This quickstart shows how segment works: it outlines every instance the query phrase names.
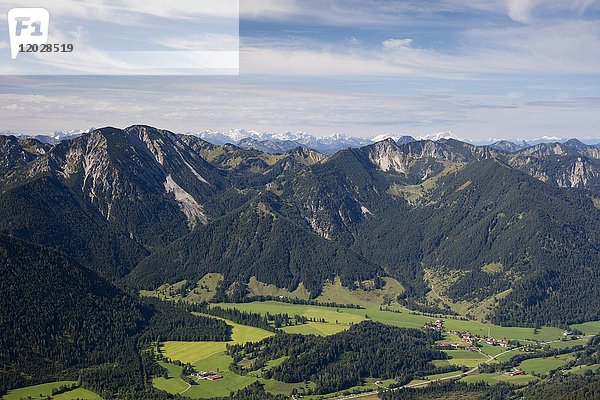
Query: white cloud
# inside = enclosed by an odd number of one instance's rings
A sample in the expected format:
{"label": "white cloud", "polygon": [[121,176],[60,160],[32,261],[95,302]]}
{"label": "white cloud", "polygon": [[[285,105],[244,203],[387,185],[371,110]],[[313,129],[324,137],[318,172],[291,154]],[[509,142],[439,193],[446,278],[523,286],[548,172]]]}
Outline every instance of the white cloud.
{"label": "white cloud", "polygon": [[181,37],[167,37],[156,40],[156,43],[162,46],[177,50],[191,51],[218,50],[237,50],[239,47],[239,37],[225,34],[196,34],[191,36]]}
{"label": "white cloud", "polygon": [[[115,79],[105,80],[106,87],[98,88],[102,81],[90,82],[82,78],[54,82],[55,89],[49,94],[21,94],[22,87],[38,88],[40,79],[19,80],[20,89],[6,91],[0,95],[0,104],[11,105],[2,109],[3,129],[40,133],[58,130],[76,129],[87,126],[126,126],[137,123],[144,123],[175,131],[195,132],[207,129],[226,130],[236,126],[261,131],[304,131],[318,135],[339,132],[368,137],[385,132],[399,132],[420,136],[433,132],[451,131],[461,137],[480,138],[494,136],[502,138],[532,138],[544,135],[554,135],[564,137],[597,135],[599,99],[573,99],[562,102],[538,103],[507,101],[503,95],[491,96],[465,94],[449,95],[440,90],[420,95],[387,94],[371,95],[333,92],[319,88],[307,89],[277,88],[225,79],[219,81],[213,80],[181,78]],[[35,120],[28,117],[32,113],[36,115]]]}
{"label": "white cloud", "polygon": [[412,39],[388,39],[383,42],[384,49],[385,48],[390,49],[394,49],[406,47],[412,46],[411,45],[413,41]]}
{"label": "white cloud", "polygon": [[507,5],[508,9],[508,14],[510,18],[518,22],[527,23],[530,21],[531,13],[535,6],[537,6],[542,0],[506,0]]}
{"label": "white cloud", "polygon": [[[145,17],[150,16],[176,20],[187,19],[199,19],[215,17],[237,19],[239,14],[239,0],[171,0],[167,1],[159,0],[89,0],[85,1],[75,0],[28,0],[27,5],[31,7],[43,7],[48,9],[52,18],[72,17],[85,19],[93,21],[101,21],[124,25],[133,25],[140,24]],[[2,18],[6,18],[6,13],[10,8],[23,6],[23,2],[14,0],[3,0]]]}
{"label": "white cloud", "polygon": [[600,70],[600,26],[595,21],[577,20],[567,20],[544,24],[523,25],[510,27],[498,26],[467,30],[458,35],[460,46],[448,51],[419,47],[417,42],[409,38],[390,38],[382,42],[381,47],[349,45],[345,43],[325,43],[307,40],[255,40],[246,38],[241,55],[241,73],[249,75],[309,76],[338,77],[350,76],[429,77],[444,79],[465,79],[476,80],[490,74],[503,74],[507,75],[526,74],[534,76],[556,74],[588,74],[597,75]]}

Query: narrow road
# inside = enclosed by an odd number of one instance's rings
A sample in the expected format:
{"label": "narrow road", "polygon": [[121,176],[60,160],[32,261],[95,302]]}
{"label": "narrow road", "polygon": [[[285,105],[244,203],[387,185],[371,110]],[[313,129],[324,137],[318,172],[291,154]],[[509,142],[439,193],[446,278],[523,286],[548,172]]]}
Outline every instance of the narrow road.
{"label": "narrow road", "polygon": [[[430,384],[436,382],[459,378],[472,374],[479,370],[479,365],[470,370],[450,376],[433,380],[413,384],[409,384],[391,389],[388,389],[394,391],[405,388],[413,388]],[[352,399],[370,396],[378,394],[380,390],[375,390],[373,391],[360,393],[330,398],[330,400],[339,400]],[[507,350],[492,357],[484,353],[489,359],[481,364],[488,364],[501,356],[511,352],[522,349],[526,346],[521,346]],[[539,343],[543,345],[563,341],[560,339],[551,341]],[[591,337],[595,335],[587,335],[582,337]]]}
{"label": "narrow road", "polygon": [[182,394],[189,390],[192,386],[189,383],[184,381],[188,386],[186,389],[178,393],[178,394]]}

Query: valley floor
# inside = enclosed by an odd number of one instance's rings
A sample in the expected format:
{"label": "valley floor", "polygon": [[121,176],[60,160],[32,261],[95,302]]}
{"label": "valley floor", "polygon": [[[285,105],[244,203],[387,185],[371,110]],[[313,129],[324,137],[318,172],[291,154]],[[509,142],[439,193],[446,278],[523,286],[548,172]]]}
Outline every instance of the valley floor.
{"label": "valley floor", "polygon": [[[483,381],[491,384],[506,382],[519,386],[538,380],[552,370],[561,367],[573,358],[569,353],[554,357],[529,359],[514,368],[525,372],[513,376],[506,372],[478,373],[478,366],[482,364],[495,364],[506,361],[518,354],[523,354],[523,345],[540,345],[552,349],[566,349],[585,344],[593,334],[600,332],[600,321],[571,326],[586,335],[575,339],[565,337],[561,328],[544,327],[539,329],[511,327],[505,327],[468,320],[459,316],[445,316],[443,320],[445,333],[445,340],[460,341],[457,332],[467,332],[482,338],[492,337],[499,340],[518,341],[520,345],[507,348],[485,344],[483,340],[479,351],[459,350],[445,350],[450,359],[433,361],[436,366],[446,368],[453,366],[462,370],[435,374],[414,379],[407,387],[418,387],[440,380],[459,379],[465,382],[476,382]],[[295,388],[298,393],[315,386],[313,383],[289,384],[271,379],[264,379],[260,370],[241,377],[228,369],[232,359],[225,353],[226,344],[217,342],[165,342],[162,346],[162,354],[171,360],[192,363],[197,371],[216,371],[224,377],[216,381],[196,380],[198,385],[190,385],[179,378],[180,372],[173,363],[168,366],[169,378],[155,378],[153,384],[159,389],[193,398],[205,398],[228,395],[230,391],[238,390],[257,380],[265,385],[265,389],[274,394],[290,395]],[[384,309],[374,304],[362,309],[293,304],[273,301],[242,303],[220,303],[213,306],[263,314],[283,314],[304,316],[309,319],[308,323],[283,327],[283,331],[302,334],[329,335],[337,333],[365,320],[371,320],[398,327],[421,328],[437,318],[408,310],[397,306]],[[258,341],[273,334],[264,330],[228,322],[233,328],[233,343],[239,344]],[[304,398],[314,399],[334,397],[347,398],[352,392],[365,392],[370,393],[394,384],[394,380],[379,381],[370,378],[364,385],[324,396],[308,396]],[[597,370],[594,366],[580,366],[568,372],[583,374],[586,369]],[[280,359],[269,363],[262,372],[284,361]]]}

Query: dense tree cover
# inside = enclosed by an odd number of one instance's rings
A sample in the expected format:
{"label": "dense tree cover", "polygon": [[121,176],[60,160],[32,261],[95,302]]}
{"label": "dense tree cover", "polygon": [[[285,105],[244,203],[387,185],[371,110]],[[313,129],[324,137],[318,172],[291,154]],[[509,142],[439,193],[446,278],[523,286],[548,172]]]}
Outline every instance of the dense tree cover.
{"label": "dense tree cover", "polygon": [[[398,279],[407,290],[405,303],[422,309],[427,288],[423,278],[423,268],[461,271],[447,293],[455,300],[479,301],[508,288],[514,289],[492,316],[494,322],[507,325],[565,324],[600,318],[599,281],[593,266],[600,264],[599,238],[600,214],[584,190],[565,190],[542,182],[510,166],[515,156],[450,140],[437,142],[421,141],[399,146],[389,140],[359,149],[347,149],[311,166],[293,152],[275,161],[256,151],[210,145],[196,138],[183,137],[142,125],[122,130],[108,127],[47,149],[46,154],[31,158],[14,143],[0,148],[0,158],[5,157],[13,167],[0,181],[0,231],[55,249],[111,279],[127,274],[136,265],[126,282],[137,288],[153,289],[164,283],[182,280],[196,281],[208,272],[223,272],[227,289],[235,282],[246,283],[252,275],[264,282],[294,290],[301,281],[317,297],[325,281],[339,275],[345,286],[386,274]],[[203,207],[208,225],[190,224],[172,193],[164,186],[168,175]],[[493,273],[482,271],[484,264],[501,263],[504,269]],[[556,161],[546,154],[528,154],[550,165]],[[569,157],[584,155],[577,145],[569,147]],[[245,294],[240,286],[232,295],[241,300]],[[396,165],[395,169],[383,170],[379,163]],[[436,175],[434,184],[423,179]],[[410,202],[404,198],[407,193],[415,196]],[[149,250],[154,253],[140,262]]]}
{"label": "dense tree cover", "polygon": [[357,280],[365,280],[375,275],[380,270],[376,265],[335,243],[325,239],[298,224],[279,212],[282,206],[276,195],[265,193],[238,210],[197,229],[163,249],[144,259],[129,275],[128,280],[133,285],[152,289],[166,282],[174,282],[183,279],[198,280],[207,273],[217,271],[224,273],[227,283],[232,283],[240,279],[246,283],[254,275],[258,280],[294,290],[301,281],[313,296],[318,296],[325,280],[333,280],[337,274],[347,286]]}
{"label": "dense tree cover", "polygon": [[444,400],[448,398],[470,400],[505,400],[513,398],[516,395],[513,387],[507,384],[500,384],[491,386],[482,382],[480,383],[469,384],[457,381],[447,381],[449,382],[433,383],[420,388],[406,388],[394,390],[389,390],[380,392],[379,397],[383,400]]}
{"label": "dense tree cover", "polygon": [[281,334],[266,339],[260,342],[229,346],[228,351],[236,363],[247,357],[253,360],[253,369],[260,368],[268,361],[285,356],[290,357],[281,364],[264,372],[265,377],[290,382],[314,381],[316,384],[315,393],[323,394],[341,390],[361,384],[366,377],[374,377],[383,379],[396,378],[402,381],[409,381],[413,375],[425,375],[434,370],[431,360],[446,358],[445,353],[432,348],[433,342],[436,337],[436,333],[393,327],[369,321],[351,326],[349,330],[327,337]]}
{"label": "dense tree cover", "polygon": [[[365,234],[359,235],[353,247],[364,256],[383,267],[389,273],[396,274],[407,289],[406,298],[418,301],[426,292],[422,271],[426,267],[449,272],[460,271],[459,279],[450,287],[449,294],[455,298],[477,301],[511,287],[512,293],[500,301],[500,306],[493,316],[493,322],[505,325],[557,325],[600,319],[600,281],[594,266],[600,265],[600,213],[584,192],[552,187],[511,168],[496,159],[471,164],[438,180],[435,187],[424,194],[419,203],[412,208],[398,207],[385,209],[363,224]],[[491,263],[503,265],[499,272],[483,272],[482,267]]]}
{"label": "dense tree cover", "polygon": [[[229,309],[218,307],[210,307],[206,304],[199,305],[191,305],[190,308],[194,311],[211,315],[227,319],[240,324],[256,327],[275,332],[276,330],[270,323],[269,318],[258,313],[254,313],[242,311],[235,309]],[[288,320],[289,316],[286,314],[280,314],[278,318]]]}
{"label": "dense tree cover", "polygon": [[522,393],[522,398],[528,400],[590,400],[600,398],[600,376],[581,376],[569,374],[558,376],[548,380],[544,380],[534,385],[531,385],[525,388]]}
{"label": "dense tree cover", "polygon": [[134,383],[143,388],[144,376],[139,350],[142,345],[159,337],[164,340],[229,340],[230,332],[226,324],[212,318],[193,316],[171,304],[155,302],[144,304],[118,289],[91,271],[76,264],[59,253],[10,237],[0,236],[0,324],[0,390],[62,378],[76,379],[81,374],[83,384],[114,393],[122,389],[118,383]]}
{"label": "dense tree cover", "polygon": [[[293,298],[282,296],[254,295],[252,296],[245,296],[241,299],[240,299],[239,303],[244,303],[257,301],[261,302],[270,301],[275,301],[293,304],[311,305],[327,307],[338,308],[365,309],[362,306],[354,304],[343,304],[332,302],[325,302],[308,299]],[[215,300],[214,297],[211,302],[218,303],[220,299]]]}
{"label": "dense tree cover", "polygon": [[[510,325],[559,324],[600,319],[600,295],[599,276],[592,266],[600,265],[600,230],[600,213],[582,192],[551,187],[507,166],[496,160],[491,160],[467,166],[457,175],[443,178],[434,193],[438,202],[431,210],[427,221],[426,248],[425,265],[441,264],[448,268],[475,271],[490,263],[501,263],[504,268],[503,273],[493,274],[498,283],[489,282],[497,291],[507,287],[507,283],[512,282],[513,292],[503,300],[493,317],[494,322]],[[483,273],[470,273],[453,285],[455,293],[463,295],[471,291],[477,296],[491,294],[485,291],[486,281],[473,279]]]}
{"label": "dense tree cover", "polygon": [[181,304],[174,304],[166,303],[156,299],[144,299],[145,305],[150,306],[153,311],[147,321],[143,332],[140,336],[140,341],[145,341],[154,342],[167,340],[176,341],[225,341],[230,339],[231,331],[231,327],[221,320],[191,314],[192,308]]}
{"label": "dense tree cover", "polygon": [[[128,283],[136,288],[152,288],[185,278],[194,283],[208,272],[221,272],[226,276],[216,299],[244,302],[248,293],[245,284],[252,275],[264,282],[294,290],[301,281],[317,297],[325,281],[340,276],[345,286],[386,274],[400,280],[407,290],[400,299],[405,305],[432,313],[445,311],[422,303],[428,289],[423,279],[424,267],[459,273],[447,293],[456,300],[478,301],[510,287],[513,291],[500,302],[492,321],[506,325],[558,325],[600,319],[600,248],[600,214],[585,191],[561,189],[539,181],[510,167],[498,153],[455,141],[417,142],[400,147],[392,143],[342,151],[321,163],[308,166],[293,153],[270,165],[255,151],[233,151],[218,157],[212,165],[203,158],[204,144],[141,125],[125,130],[107,128],[52,147],[43,147],[45,155],[34,155],[38,143],[17,143],[11,138],[0,142],[0,232],[46,247],[42,248],[3,235],[0,240],[3,297],[0,301],[0,389],[57,378],[81,378],[81,383],[108,398],[159,399],[176,397],[148,388],[147,378],[160,372],[153,359],[139,350],[156,340],[226,340],[230,333],[226,325],[216,319],[190,316],[188,306],[175,307],[154,301],[143,303],[99,278]],[[384,344],[383,328],[366,325],[334,336],[332,344],[323,339],[278,335],[270,341],[282,341],[281,352],[287,351],[286,341],[298,342],[306,351],[271,371],[290,380],[314,378],[321,392],[347,386],[375,373],[407,379],[416,370],[428,370],[425,338],[412,339],[415,366],[399,365],[385,358],[386,347],[358,337],[356,329],[367,329]],[[202,206],[208,217],[207,225],[191,225],[172,193],[164,186],[168,175]],[[264,317],[215,309],[207,312],[266,329],[290,323],[304,323],[301,317],[281,314]],[[552,176],[563,174],[565,166],[579,155],[570,151],[568,159],[537,159]],[[380,170],[376,157],[389,157],[406,169],[404,173]],[[437,178],[435,185],[423,184],[423,179],[442,172],[450,161],[469,164]],[[277,352],[258,348],[254,364],[258,366]],[[597,362],[597,352],[585,348],[579,360]],[[492,272],[481,267],[492,262],[502,267]],[[592,394],[596,384],[590,380],[583,389]],[[260,388],[253,388],[246,395],[260,397]],[[393,340],[386,345],[399,350],[406,350]],[[406,201],[403,191],[413,192],[414,200]],[[377,366],[369,357],[386,361]],[[358,342],[365,350],[355,350]]]}
{"label": "dense tree cover", "polygon": [[264,385],[257,381],[247,387],[242,389],[235,393],[232,393],[229,397],[219,398],[214,400],[284,400],[288,398],[287,396],[275,395],[265,392]]}
{"label": "dense tree cover", "polygon": [[485,383],[467,383],[455,381],[435,383],[419,388],[406,388],[394,390],[380,391],[379,397],[384,400],[443,400],[451,398],[465,400],[578,400],[590,400],[600,398],[600,381],[598,376],[563,375],[553,378],[536,382],[527,386],[523,390],[518,390],[513,386],[504,383],[491,386]]}
{"label": "dense tree cover", "polygon": [[8,234],[30,242],[60,251],[80,263],[89,267],[108,279],[113,280],[125,274],[148,253],[143,247],[116,229],[95,209],[81,200],[75,193],[67,189],[54,177],[46,176],[0,193],[0,233]]}

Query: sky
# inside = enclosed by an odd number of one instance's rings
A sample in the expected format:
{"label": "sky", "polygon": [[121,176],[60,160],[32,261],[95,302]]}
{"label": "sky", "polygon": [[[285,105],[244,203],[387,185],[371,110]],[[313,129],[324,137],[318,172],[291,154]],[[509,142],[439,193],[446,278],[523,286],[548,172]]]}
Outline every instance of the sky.
{"label": "sky", "polygon": [[[301,131],[316,135],[339,133],[367,137],[383,134],[420,136],[445,130],[470,140],[505,139],[532,139],[548,136],[588,139],[600,138],[600,0],[416,0],[402,1],[376,0],[240,0],[239,43],[239,76],[0,76],[0,130],[28,133],[44,133],[110,125],[123,127],[139,123],[179,132],[221,131],[238,128],[272,132]],[[136,15],[136,6],[143,0],[60,0],[60,12],[75,22],[61,33],[65,39],[95,48],[94,58],[102,59],[105,48],[133,31],[132,21],[143,21],[154,42],[171,49],[187,49],[201,42],[229,43],[224,35],[205,36],[190,31],[202,25],[201,18],[185,8],[190,0],[144,0],[153,7],[152,12]],[[1,57],[0,72],[9,73],[9,59]],[[19,1],[0,0],[1,13]],[[8,39],[0,38],[0,54],[8,45]]]}

